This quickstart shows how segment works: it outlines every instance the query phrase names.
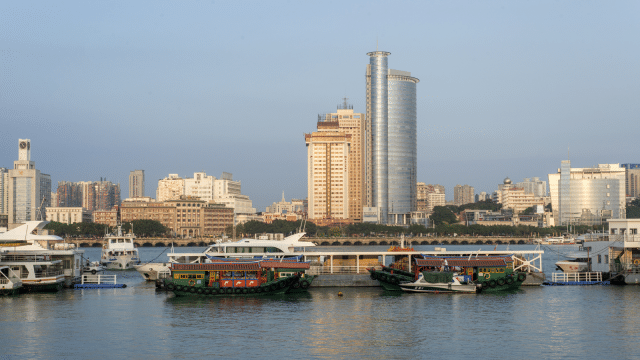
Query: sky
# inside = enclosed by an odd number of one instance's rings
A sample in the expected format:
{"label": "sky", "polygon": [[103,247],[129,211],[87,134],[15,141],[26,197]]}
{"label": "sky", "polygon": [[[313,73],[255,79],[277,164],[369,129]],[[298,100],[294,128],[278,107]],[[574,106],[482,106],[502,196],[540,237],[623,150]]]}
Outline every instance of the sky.
{"label": "sky", "polygon": [[315,131],[318,113],[333,112],[345,96],[356,112],[365,112],[365,68],[369,61],[366,53],[377,49],[391,52],[388,68],[411,72],[417,78],[418,182],[444,185],[450,201],[456,184],[475,186],[476,192],[493,192],[506,176],[516,182],[557,172],[561,160],[570,159],[573,167],[588,167],[603,163],[640,163],[640,150],[636,139],[640,126],[640,1],[480,1],[334,1],[312,2],[288,1],[60,1],[1,1],[0,6],[0,167],[11,168],[18,155],[18,138],[31,138],[31,157],[40,171],[51,175],[53,191],[59,181],[96,181],[102,178],[121,184],[123,198],[127,196],[129,171],[145,170],[145,195],[155,197],[157,181],[174,172],[185,178],[202,171],[219,178],[226,171],[242,183],[242,194],[249,195],[258,211],[282,198],[306,198],[307,153],[303,134]]}

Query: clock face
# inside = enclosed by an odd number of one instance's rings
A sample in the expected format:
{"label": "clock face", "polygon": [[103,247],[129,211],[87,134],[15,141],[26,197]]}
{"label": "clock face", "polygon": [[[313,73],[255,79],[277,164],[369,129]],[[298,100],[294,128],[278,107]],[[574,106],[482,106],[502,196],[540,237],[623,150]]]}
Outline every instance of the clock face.
{"label": "clock face", "polygon": [[27,143],[25,142],[20,142],[20,145],[19,145],[21,149],[25,149],[27,147]]}

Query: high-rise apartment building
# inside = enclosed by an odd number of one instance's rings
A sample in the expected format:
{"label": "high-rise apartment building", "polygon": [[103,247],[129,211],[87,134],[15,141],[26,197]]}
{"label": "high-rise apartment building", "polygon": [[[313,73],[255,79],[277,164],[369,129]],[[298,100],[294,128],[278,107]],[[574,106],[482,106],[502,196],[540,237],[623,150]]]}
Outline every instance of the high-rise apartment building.
{"label": "high-rise apartment building", "polygon": [[456,185],[454,188],[454,205],[458,206],[466,204],[475,202],[475,194],[474,187],[467,185]]}
{"label": "high-rise apartment building", "polygon": [[625,191],[627,197],[634,197],[636,198],[640,196],[640,164],[622,164],[621,167],[625,169]]}
{"label": "high-rise apartment building", "polygon": [[625,169],[616,164],[600,164],[596,167],[590,168],[571,168],[570,160],[563,160],[557,174],[548,174],[552,208],[556,226],[579,224],[590,225],[601,224],[604,219],[620,219],[625,218],[626,209],[625,188]]}
{"label": "high-rise apartment building", "polygon": [[180,196],[185,195],[185,185],[184,180],[176,174],[170,174],[166,177],[158,181],[158,185],[156,193],[156,201],[161,202],[171,200],[175,200],[180,198]]}
{"label": "high-rise apartment building", "polygon": [[322,220],[349,220],[349,165],[350,146],[352,135],[339,131],[339,125],[337,121],[320,121],[317,125],[319,131],[304,135],[308,153],[308,218]]}
{"label": "high-rise apartment building", "polygon": [[516,187],[524,189],[524,193],[531,193],[537,198],[547,197],[547,185],[546,181],[542,181],[537,176],[532,178],[525,178],[522,182],[516,183]]}
{"label": "high-rise apartment building", "polygon": [[61,207],[83,207],[83,194],[82,196],[83,187],[81,183],[70,182],[64,181],[59,181],[57,189],[57,201],[54,206]]}
{"label": "high-rise apartment building", "polygon": [[256,209],[252,207],[252,202],[249,196],[241,194],[241,182],[233,180],[233,175],[230,173],[223,172],[222,177],[218,179],[203,172],[196,172],[193,178],[188,178],[182,179],[176,174],[171,174],[158,182],[157,195],[156,197],[159,202],[179,199],[183,195],[192,198],[223,204],[228,207],[233,208],[236,214],[256,214]]}
{"label": "high-rise apartment building", "polygon": [[365,152],[368,161],[366,169],[367,188],[365,192],[368,205],[378,209],[382,223],[409,224],[411,212],[417,211],[417,137],[416,84],[420,81],[408,72],[389,69],[387,58],[390,52],[377,51],[366,54],[371,58],[366,70],[367,98],[367,120],[366,129],[371,129],[367,136],[367,143],[370,148]]}
{"label": "high-rise apartment building", "polygon": [[365,129],[366,115],[362,113],[355,113],[351,106],[347,105],[345,97],[344,103],[339,107],[335,113],[330,113],[319,115],[319,122],[325,123],[324,128],[330,129],[333,123],[333,129],[346,134],[350,135],[348,170],[349,184],[348,194],[349,200],[349,218],[354,222],[361,222],[363,208],[366,196],[365,189],[365,170],[366,165],[365,150],[366,146]]}
{"label": "high-rise apartment building", "polygon": [[57,207],[82,207],[90,212],[98,210],[108,210],[115,206],[119,205],[121,201],[120,185],[102,179],[99,181],[90,181],[72,182],[62,181],[58,182],[57,195]]}
{"label": "high-rise apartment building", "polygon": [[0,214],[8,215],[8,193],[9,195],[8,188],[9,176],[8,169],[4,168],[0,168]]}
{"label": "high-rise apartment building", "polygon": [[144,170],[135,170],[130,172],[129,181],[129,198],[140,197],[144,197],[145,191],[145,187]]}
{"label": "high-rise apartment building", "polygon": [[35,168],[35,162],[31,161],[30,143],[30,139],[19,139],[19,160],[14,161],[14,168],[8,171],[8,207],[9,219],[8,217],[9,228],[12,228],[12,224],[21,224],[26,222],[45,218],[45,211],[46,207],[50,206],[51,186],[51,177],[47,174],[43,174]]}

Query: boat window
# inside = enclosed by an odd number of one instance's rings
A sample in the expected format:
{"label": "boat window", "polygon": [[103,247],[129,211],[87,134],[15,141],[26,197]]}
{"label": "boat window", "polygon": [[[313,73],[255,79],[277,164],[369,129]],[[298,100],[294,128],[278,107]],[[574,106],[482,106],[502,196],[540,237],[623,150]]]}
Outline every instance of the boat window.
{"label": "boat window", "polygon": [[247,271],[246,274],[246,278],[251,279],[256,279],[257,277],[257,271]]}
{"label": "boat window", "polygon": [[177,275],[173,277],[175,278],[184,279],[204,279],[204,274],[175,274]]}
{"label": "boat window", "polygon": [[240,278],[244,278],[245,276],[245,272],[243,271],[234,271],[233,274],[233,278],[239,279]]}
{"label": "boat window", "polygon": [[118,239],[118,243],[124,243],[124,240],[122,239]]}
{"label": "boat window", "polygon": [[233,277],[233,272],[231,271],[224,271],[223,273],[222,271],[221,277],[224,279],[229,279]]}

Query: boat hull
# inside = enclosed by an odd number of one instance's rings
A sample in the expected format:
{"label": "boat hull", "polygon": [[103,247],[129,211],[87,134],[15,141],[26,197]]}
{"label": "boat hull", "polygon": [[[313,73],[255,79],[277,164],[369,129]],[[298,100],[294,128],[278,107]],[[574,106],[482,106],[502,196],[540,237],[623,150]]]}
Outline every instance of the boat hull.
{"label": "boat hull", "polygon": [[588,266],[587,262],[564,261],[559,261],[554,264],[559,268],[564,272],[567,273],[585,272],[588,271]]}
{"label": "boat hull", "polygon": [[401,283],[415,282],[415,276],[411,273],[400,270],[393,269],[384,267],[382,270],[369,269],[371,279],[378,281],[382,288],[386,291],[403,291],[402,287],[399,287]]}
{"label": "boat hull", "polygon": [[258,296],[279,295],[287,293],[291,289],[292,285],[300,280],[300,276],[296,275],[286,278],[282,278],[259,286],[249,287],[245,286],[239,287],[209,287],[198,284],[190,285],[177,285],[173,283],[172,279],[165,279],[165,289],[173,292],[177,296],[220,296],[224,297],[233,296]]}
{"label": "boat hull", "polygon": [[107,260],[102,260],[101,263],[107,270],[127,270],[134,269],[136,265],[140,265],[140,260],[136,257],[129,255],[123,255],[117,256],[111,258]]}
{"label": "boat hull", "polygon": [[467,285],[463,284],[459,285],[447,284],[401,284],[400,286],[404,292],[423,293],[477,293],[479,289],[476,285]]}
{"label": "boat hull", "polygon": [[166,278],[170,276],[170,269],[167,263],[147,263],[149,264],[139,265],[134,268],[143,276],[146,281],[154,281]]}

